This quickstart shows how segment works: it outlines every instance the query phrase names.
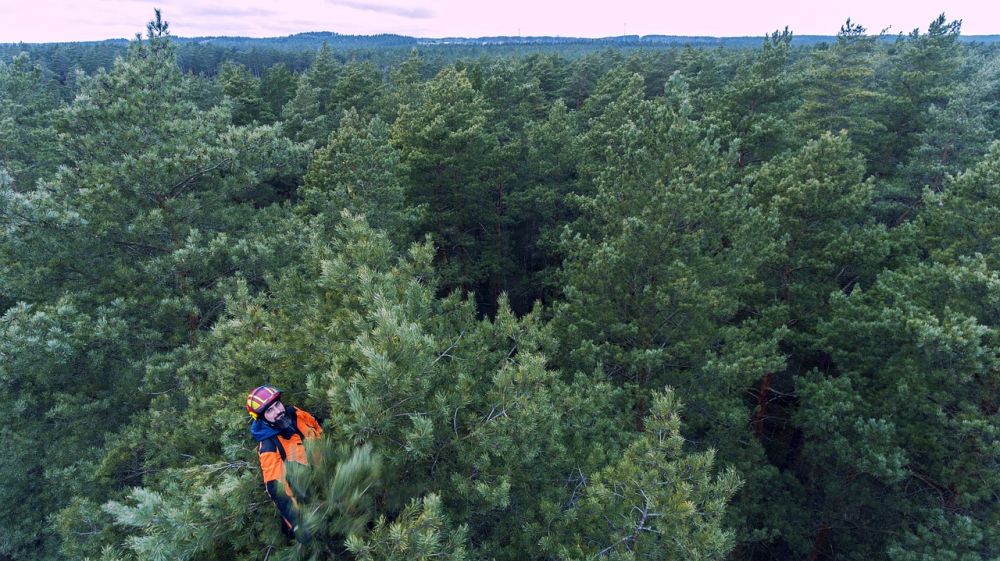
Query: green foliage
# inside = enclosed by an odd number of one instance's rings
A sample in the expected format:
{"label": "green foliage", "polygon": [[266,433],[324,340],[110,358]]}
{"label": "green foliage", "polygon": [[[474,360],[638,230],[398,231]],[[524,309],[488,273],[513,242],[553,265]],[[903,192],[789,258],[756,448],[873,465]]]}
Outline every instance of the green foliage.
{"label": "green foliage", "polygon": [[837,290],[849,291],[858,283],[870,282],[889,251],[884,229],[875,224],[871,216],[874,182],[864,178],[864,164],[844,134],[834,136],[827,134],[784,157],[776,158],[749,176],[749,189],[755,205],[772,213],[777,222],[776,231],[782,235],[780,247],[766,263],[762,275],[769,289],[768,300],[784,308],[788,316],[784,323],[795,326],[796,331],[809,331],[811,318],[820,317],[815,310],[822,310],[830,292]]}
{"label": "green foliage", "polygon": [[386,518],[380,517],[366,539],[362,540],[355,535],[347,540],[347,548],[357,561],[400,561],[442,559],[446,561],[462,561],[468,558],[466,547],[466,531],[464,527],[449,531],[447,520],[444,515],[440,498],[436,495],[432,494],[421,500],[413,500],[394,521],[388,522]]}
{"label": "green foliage", "polygon": [[81,311],[76,303],[67,298],[48,305],[32,306],[22,303],[6,311],[0,320],[0,383],[4,389],[2,407],[17,422],[5,424],[2,435],[9,447],[0,464],[4,479],[0,499],[19,508],[4,509],[0,522],[12,531],[5,533],[0,552],[20,558],[45,558],[53,555],[59,546],[44,519],[75,495],[84,498],[94,497],[94,491],[88,484],[90,476],[85,464],[100,459],[105,433],[111,431],[142,407],[142,398],[121,402],[120,395],[136,394],[142,379],[141,372],[125,358],[134,345],[148,344],[149,340],[116,316],[121,312],[122,302],[112,302],[90,314]]}
{"label": "green foliage", "polygon": [[52,173],[60,162],[55,129],[52,125],[52,112],[57,109],[59,100],[52,83],[44,79],[41,67],[37,64],[33,64],[26,53],[20,53],[9,62],[0,61],[0,140],[0,167],[4,167],[12,177],[16,189],[22,191],[30,190],[37,180]]}
{"label": "green foliage", "polygon": [[[407,169],[411,204],[426,205],[428,211],[422,229],[430,234],[440,253],[438,258],[445,289],[471,291],[486,284],[497,271],[502,250],[498,245],[503,211],[501,203],[502,184],[497,161],[499,145],[491,124],[491,116],[486,102],[465,73],[449,68],[424,85],[416,101],[402,107],[400,115],[393,125],[392,136]],[[483,297],[495,299],[498,292]]]}
{"label": "green foliage", "polygon": [[554,535],[542,543],[561,559],[596,559],[605,557],[622,561],[638,559],[725,559],[733,544],[733,534],[722,527],[722,518],[726,504],[740,485],[739,477],[730,470],[716,477],[711,474],[714,453],[686,454],[682,452],[684,440],[680,435],[679,405],[673,391],[654,394],[644,434],[626,450],[622,458],[583,482],[571,501],[572,505],[554,526]]}
{"label": "green foliage", "polygon": [[992,108],[996,103],[997,80],[1000,80],[1000,67],[995,63],[985,65],[966,81],[950,87],[948,100],[928,106],[926,114],[927,127],[916,135],[918,145],[913,149],[907,162],[901,166],[902,181],[914,188],[928,188],[935,192],[941,191],[948,176],[957,175],[974,164],[987,150],[992,140],[996,138],[995,128],[990,121]]}
{"label": "green foliage", "polygon": [[[820,328],[837,369],[835,377],[812,372],[795,383],[804,403],[795,418],[807,435],[803,458],[820,487],[828,490],[817,511],[829,529],[827,539],[837,550],[846,547],[875,554],[884,547],[905,548],[912,546],[929,551],[944,547],[936,556],[947,559],[946,549],[977,551],[981,558],[997,547],[995,500],[1000,484],[995,468],[1000,452],[996,445],[1000,431],[994,406],[998,381],[995,349],[997,333],[995,307],[999,277],[980,258],[955,265],[923,265],[882,274],[873,289],[835,297],[833,317]],[[958,536],[971,532],[970,523],[978,539],[952,542],[949,547],[927,534],[931,526]],[[862,524],[852,531],[835,521],[849,513]]]}
{"label": "green foliage", "polygon": [[295,94],[297,83],[296,78],[282,62],[269,67],[262,73],[258,86],[259,94],[265,105],[266,114],[276,117],[282,115],[282,109]]}
{"label": "green foliage", "polygon": [[827,48],[814,51],[800,63],[803,73],[803,102],[792,116],[800,138],[815,139],[826,133],[836,134],[845,131],[853,146],[865,156],[869,170],[878,173],[886,173],[892,170],[880,166],[879,158],[887,128],[886,121],[894,99],[878,84],[876,73],[884,63],[886,54],[879,47],[880,36],[867,35],[864,27],[848,19],[838,34],[836,43]]}
{"label": "green foliage", "polygon": [[[790,71],[787,62],[791,53],[792,33],[786,28],[766,36],[759,51],[739,53],[733,64],[735,68],[734,74],[717,88],[697,92],[696,98],[709,119],[722,125],[722,139],[737,146],[737,164],[740,169],[762,163],[795,145],[796,139],[791,133],[792,129],[786,117],[797,108],[801,81]],[[700,77],[690,76],[694,84],[700,83]]]}
{"label": "green foliage", "polygon": [[677,89],[669,100],[643,101],[640,81],[633,78],[618,100],[612,102],[584,140],[592,155],[587,161],[592,168],[596,193],[581,200],[583,215],[562,239],[568,257],[564,264],[565,300],[557,304],[555,322],[564,348],[561,361],[567,366],[587,372],[599,367],[612,379],[646,388],[704,386],[688,376],[700,370],[725,341],[736,335],[730,322],[740,314],[742,298],[756,290],[751,268],[769,252],[764,233],[769,227],[762,214],[749,207],[747,193],[733,187],[736,170],[732,154],[722,154],[708,127],[690,118],[691,108],[681,82],[673,82]]}
{"label": "green foliage", "polygon": [[426,79],[426,75],[429,70],[426,58],[417,49],[411,49],[406,58],[390,69],[389,74],[389,86],[386,96],[382,98],[383,108],[381,112],[389,122],[394,121],[403,105],[411,103],[416,97],[421,85]]}
{"label": "green foliage", "polygon": [[193,344],[219,315],[235,274],[255,281],[279,261],[270,251],[263,228],[269,214],[255,209],[272,201],[271,180],[302,166],[304,150],[279,136],[274,128],[233,128],[226,108],[201,109],[187,96],[192,79],[179,74],[163,20],[151,23],[149,41],[139,42],[112,68],[82,80],[80,97],[56,113],[60,152],[72,162],[25,191],[8,182],[0,193],[0,218],[5,235],[0,242],[0,283],[4,301],[22,301],[5,314],[3,409],[22,412],[30,421],[8,427],[8,441],[17,442],[49,434],[46,447],[22,446],[12,452],[3,473],[13,480],[8,492],[13,503],[30,494],[37,507],[12,513],[32,533],[18,537],[3,553],[50,558],[55,554],[44,520],[76,496],[100,502],[119,487],[142,483],[142,441],[98,484],[104,445],[115,451],[116,432],[150,404],[150,397],[177,387],[170,367],[178,348]]}
{"label": "green foliage", "polygon": [[[273,128],[233,128],[225,109],[200,110],[185,97],[186,79],[179,74],[168,44],[137,45],[129,59],[119,61],[112,71],[99,73],[83,83],[83,93],[73,105],[59,112],[61,148],[74,162],[73,168],[65,167],[42,186],[27,192],[5,194],[2,198],[12,240],[0,248],[4,292],[15,298],[34,301],[69,290],[103,300],[128,285],[148,287],[136,294],[150,310],[170,308],[170,315],[191,314],[201,319],[212,305],[196,297],[197,287],[215,283],[213,272],[228,269],[229,233],[245,230],[252,220],[253,202],[270,203],[269,181],[302,166],[302,149],[279,137]],[[90,256],[84,268],[77,263],[81,255]]]}
{"label": "green foliage", "polygon": [[405,245],[411,238],[411,233],[419,213],[407,207],[402,180],[405,172],[400,163],[400,153],[391,145],[389,126],[376,116],[367,122],[354,108],[345,112],[336,131],[331,135],[325,147],[317,149],[304,177],[301,192],[304,211],[318,216],[317,224],[331,230],[343,210],[368,217],[369,223],[390,233],[399,245]]}
{"label": "green foliage", "polygon": [[579,144],[576,133],[578,127],[576,119],[560,99],[554,103],[545,117],[528,122],[525,127],[522,152],[518,157],[522,167],[520,171],[522,186],[510,192],[507,197],[510,242],[516,251],[515,259],[519,266],[506,280],[513,308],[520,313],[526,312],[535,300],[551,301],[559,288],[554,274],[560,261],[558,246],[562,228],[576,216],[578,207],[573,203],[572,196],[579,191],[577,167]]}
{"label": "green foliage", "polygon": [[[666,100],[643,100],[641,82],[633,77],[621,94],[594,123],[583,143],[591,152],[580,175],[594,174],[595,195],[581,198],[582,215],[562,239],[568,255],[563,265],[565,299],[556,303],[553,321],[561,345],[559,365],[609,378],[629,390],[632,402],[626,411],[635,418],[619,430],[641,429],[653,391],[669,384],[689,401],[684,430],[704,449],[718,447],[724,462],[740,466],[749,483],[737,511],[745,514],[766,490],[781,485],[774,472],[761,464],[763,453],[759,443],[748,435],[746,391],[755,381],[783,367],[776,345],[781,332],[770,333],[769,319],[755,317],[749,306],[765,293],[756,269],[781,256],[777,212],[752,206],[754,192],[737,181],[737,155],[721,151],[710,126],[693,118],[685,82],[677,76],[669,82]],[[758,528],[767,524],[767,517],[757,515],[750,524]]]}
{"label": "green foliage", "polygon": [[990,145],[989,151],[978,163],[957,177],[950,178],[940,193],[925,192],[927,210],[922,214],[921,245],[937,261],[956,264],[962,256],[980,255],[994,269],[998,269],[997,255],[998,233],[996,229],[998,208],[996,186],[1000,180],[1000,142]]}
{"label": "green foliage", "polygon": [[[290,462],[286,464],[286,477],[295,501],[298,521],[295,531],[298,544],[294,548],[295,558],[316,560],[336,558],[344,549],[344,539],[356,539],[365,533],[374,511],[373,498],[377,492],[381,463],[368,446],[350,450],[346,445],[336,446],[324,437],[306,442],[305,451],[310,463],[306,465]],[[283,485],[278,491],[284,493]]]}
{"label": "green foliage", "polygon": [[[0,65],[0,408],[10,420],[2,426],[0,553],[2,559],[484,559],[985,560],[1000,552],[998,386],[998,224],[1000,59],[994,46],[960,43],[960,24],[938,17],[927,30],[890,40],[848,20],[835,40],[806,46],[786,29],[744,49],[626,45],[415,46],[408,38],[381,37],[393,49],[371,50],[356,38],[326,34],[280,39],[288,51],[248,50],[255,40],[175,41],[158,11],[143,37],[129,43],[3,47]],[[326,429],[309,465],[287,467],[300,515],[299,542],[281,536],[277,511],[262,485],[242,406],[247,391],[263,382],[283,388],[285,402],[313,413]],[[325,39],[331,43],[309,54],[293,49]]]}
{"label": "green foliage", "polygon": [[333,96],[333,90],[341,69],[340,63],[335,60],[328,44],[324,43],[307,71],[300,76],[294,96],[282,109],[283,126],[286,135],[297,141],[312,141],[317,144],[322,144],[334,128],[334,113],[336,101]]}
{"label": "green foliage", "polygon": [[[864,161],[856,155],[845,133],[835,136],[827,134],[795,151],[771,160],[746,177],[754,204],[769,215],[777,236],[776,245],[759,266],[758,278],[765,283],[763,297],[754,304],[763,313],[762,327],[779,327],[775,334],[785,362],[780,367],[761,371],[750,392],[752,397],[751,429],[775,469],[756,465],[745,471],[747,492],[739,498],[735,507],[746,513],[749,528],[744,540],[772,542],[777,534],[798,555],[809,555],[809,539],[802,536],[815,530],[801,527],[810,510],[814,485],[807,477],[784,471],[802,459],[794,376],[818,366],[825,367],[829,362],[827,351],[817,341],[817,324],[830,313],[829,299],[871,284],[885,262],[892,248],[884,228],[876,223],[870,211],[875,182],[864,178]],[[783,509],[767,508],[767,500],[774,495],[783,496]]]}
{"label": "green foliage", "polygon": [[256,122],[266,123],[275,121],[270,109],[261,94],[263,83],[255,78],[245,66],[227,62],[222,66],[217,80],[221,83],[225,94],[232,104],[232,123],[238,125],[245,125]]}
{"label": "green foliage", "polygon": [[330,109],[334,117],[338,118],[345,111],[353,109],[365,117],[373,117],[375,108],[379,106],[382,93],[382,80],[378,69],[369,62],[350,61],[339,74],[337,81],[332,90],[332,99],[336,100],[334,104]]}
{"label": "green foliage", "polygon": [[104,510],[113,517],[116,524],[137,532],[126,539],[125,544],[135,559],[165,560],[218,559],[243,557],[256,554],[260,541],[275,543],[277,528],[267,532],[262,528],[261,507],[271,508],[269,501],[251,502],[252,489],[259,486],[258,477],[247,462],[237,462],[198,466],[170,472],[162,477],[157,491],[139,487],[132,489],[125,502],[112,501],[104,505]]}
{"label": "green foliage", "polygon": [[[883,169],[906,166],[908,154],[920,145],[920,135],[930,127],[934,112],[931,108],[941,109],[945,107],[961,73],[965,70],[958,41],[961,24],[960,20],[948,22],[943,13],[929,25],[926,34],[921,35],[917,28],[905,37],[900,37],[888,63],[887,90],[896,100],[888,118],[887,129],[895,132],[885,139],[880,159]],[[879,198],[883,220],[895,225],[913,217],[913,209],[918,206],[924,186],[918,172],[911,182],[887,182],[882,187]],[[960,120],[954,123],[945,123],[947,128],[960,128],[967,124]],[[925,144],[933,144],[937,141],[925,138]],[[930,161],[916,167],[927,166]]]}

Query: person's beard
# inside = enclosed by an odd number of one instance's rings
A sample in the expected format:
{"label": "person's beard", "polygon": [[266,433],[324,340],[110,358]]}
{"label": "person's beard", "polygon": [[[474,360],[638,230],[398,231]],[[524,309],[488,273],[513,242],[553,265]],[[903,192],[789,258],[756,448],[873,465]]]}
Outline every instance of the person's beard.
{"label": "person's beard", "polygon": [[284,434],[294,432],[294,428],[292,419],[286,412],[282,414],[280,418],[276,419],[273,426]]}

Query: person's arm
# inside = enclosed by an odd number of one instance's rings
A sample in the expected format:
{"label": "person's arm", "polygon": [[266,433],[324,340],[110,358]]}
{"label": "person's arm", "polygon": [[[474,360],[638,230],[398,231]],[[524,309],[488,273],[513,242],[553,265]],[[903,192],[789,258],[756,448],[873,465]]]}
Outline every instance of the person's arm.
{"label": "person's arm", "polygon": [[259,445],[259,457],[266,491],[277,507],[283,521],[283,527],[288,533],[294,528],[297,520],[291,500],[276,487],[284,474],[284,463],[274,443],[266,440]]}

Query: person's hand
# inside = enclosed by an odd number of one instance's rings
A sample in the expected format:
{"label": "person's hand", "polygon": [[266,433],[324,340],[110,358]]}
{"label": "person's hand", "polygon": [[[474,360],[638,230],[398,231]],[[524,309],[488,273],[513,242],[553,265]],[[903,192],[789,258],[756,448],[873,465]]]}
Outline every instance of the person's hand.
{"label": "person's hand", "polygon": [[303,545],[311,543],[312,538],[311,534],[303,527],[300,525],[296,525],[293,530],[296,540]]}

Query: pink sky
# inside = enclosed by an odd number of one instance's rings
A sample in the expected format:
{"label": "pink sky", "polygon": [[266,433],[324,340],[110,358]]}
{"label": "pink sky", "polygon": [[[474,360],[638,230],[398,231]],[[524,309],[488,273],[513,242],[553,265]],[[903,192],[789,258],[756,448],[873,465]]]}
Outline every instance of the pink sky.
{"label": "pink sky", "polygon": [[332,31],[345,34],[395,33],[420,37],[514,35],[548,35],[594,37],[633,34],[736,36],[759,36],[787,25],[796,34],[834,35],[848,16],[874,33],[891,26],[890,33],[907,32],[919,27],[922,31],[943,10],[949,19],[963,19],[963,35],[1000,34],[1000,0],[826,0],[818,3],[807,0],[691,0],[671,2],[667,0],[611,0],[599,3],[580,0],[511,0],[485,2],[473,0],[219,0],[212,2],[200,0],[76,0],[0,0],[0,42],[40,42],[94,40],[134,36],[152,16],[154,7],[161,8],[174,36],[238,35],[257,37],[273,37],[308,31]]}

